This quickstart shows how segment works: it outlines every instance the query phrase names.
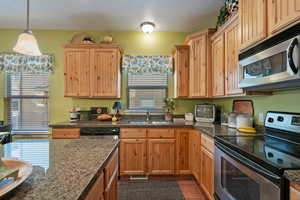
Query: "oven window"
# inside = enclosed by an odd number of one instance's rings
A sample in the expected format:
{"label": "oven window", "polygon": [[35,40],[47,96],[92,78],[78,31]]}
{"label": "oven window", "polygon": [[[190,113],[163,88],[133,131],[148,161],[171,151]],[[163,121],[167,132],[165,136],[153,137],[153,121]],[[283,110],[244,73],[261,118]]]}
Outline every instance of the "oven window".
{"label": "oven window", "polygon": [[287,55],[286,51],[281,53],[280,53],[264,59],[248,65],[243,67],[243,75],[244,79],[260,78],[268,76],[279,73],[284,72],[287,70]]}
{"label": "oven window", "polygon": [[222,159],[222,175],[221,182],[222,186],[234,199],[239,200],[241,199],[246,200],[259,200],[260,198],[260,187],[259,183],[255,182],[256,181],[242,172],[228,161],[223,158]]}

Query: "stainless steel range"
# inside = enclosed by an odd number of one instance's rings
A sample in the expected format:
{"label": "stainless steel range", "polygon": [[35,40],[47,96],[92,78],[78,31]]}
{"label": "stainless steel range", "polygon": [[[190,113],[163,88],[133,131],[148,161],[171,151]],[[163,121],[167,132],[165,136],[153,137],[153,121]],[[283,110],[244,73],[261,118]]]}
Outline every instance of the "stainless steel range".
{"label": "stainless steel range", "polygon": [[283,176],[284,170],[291,169],[300,169],[300,113],[268,112],[265,121],[265,131],[264,135],[250,136],[216,136],[215,167],[215,193],[216,199],[227,200],[283,200],[288,199],[289,183]]}

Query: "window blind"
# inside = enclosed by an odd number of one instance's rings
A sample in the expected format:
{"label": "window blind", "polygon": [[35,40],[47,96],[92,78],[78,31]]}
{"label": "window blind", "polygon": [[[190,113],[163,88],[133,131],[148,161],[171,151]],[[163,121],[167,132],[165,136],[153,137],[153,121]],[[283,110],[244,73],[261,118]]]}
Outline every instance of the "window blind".
{"label": "window blind", "polygon": [[48,78],[48,73],[33,74],[31,73],[7,73],[7,86],[8,108],[8,119],[14,131],[43,131],[48,130]]}
{"label": "window blind", "polygon": [[161,110],[164,105],[164,99],[166,98],[167,94],[168,82],[168,78],[167,74],[128,74],[128,99],[129,109],[134,110]]}
{"label": "window blind", "polygon": [[4,157],[8,157],[17,158],[28,162],[35,166],[39,166],[44,168],[45,172],[49,167],[49,141],[47,140],[29,140],[31,141],[25,140],[16,140],[15,142],[6,144],[5,147]]}

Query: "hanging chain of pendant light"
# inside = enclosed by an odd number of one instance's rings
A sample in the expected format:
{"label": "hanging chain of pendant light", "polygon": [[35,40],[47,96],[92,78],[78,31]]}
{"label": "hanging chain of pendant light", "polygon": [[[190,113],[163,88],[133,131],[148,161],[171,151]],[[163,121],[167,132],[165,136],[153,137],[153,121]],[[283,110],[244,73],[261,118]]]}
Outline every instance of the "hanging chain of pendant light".
{"label": "hanging chain of pendant light", "polygon": [[29,27],[30,25],[29,21],[30,13],[30,2],[31,1],[27,0],[27,19],[26,30],[18,36],[17,42],[14,48],[13,49],[14,52],[31,56],[38,56],[42,55],[39,49],[39,47],[37,41]]}

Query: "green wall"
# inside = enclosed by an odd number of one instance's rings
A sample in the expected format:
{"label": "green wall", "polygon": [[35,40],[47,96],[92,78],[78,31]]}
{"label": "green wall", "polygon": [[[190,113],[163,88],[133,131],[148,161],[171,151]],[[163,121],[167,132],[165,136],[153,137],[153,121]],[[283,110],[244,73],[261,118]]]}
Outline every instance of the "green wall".
{"label": "green wall", "polygon": [[[54,54],[55,58],[55,71],[50,77],[50,86],[49,115],[51,123],[64,121],[68,120],[68,110],[73,106],[81,107],[81,109],[88,109],[92,106],[108,106],[110,109],[115,99],[102,100],[100,99],[87,99],[65,98],[63,88],[63,45],[69,43],[73,35],[81,32],[77,31],[49,30],[33,30],[34,33],[39,43],[41,51],[46,54]],[[182,44],[187,34],[188,33],[164,32],[155,32],[149,35],[139,32],[111,32],[89,31],[84,31],[94,37],[97,43],[104,37],[102,36],[109,34],[113,36],[114,42],[119,43],[124,50],[125,54],[156,55],[170,55],[175,44]],[[0,52],[11,52],[12,49],[21,30],[0,30]],[[192,111],[195,104],[201,102],[196,100],[178,100],[177,108],[175,113],[180,114],[188,111]],[[5,116],[4,112],[5,106],[3,97],[4,91],[4,79],[3,73],[0,77],[1,84],[0,89],[0,120],[4,120]],[[121,101],[126,105],[126,76],[122,74],[122,97]],[[169,79],[170,85],[169,92],[169,96],[172,96],[173,92],[172,76]]]}

